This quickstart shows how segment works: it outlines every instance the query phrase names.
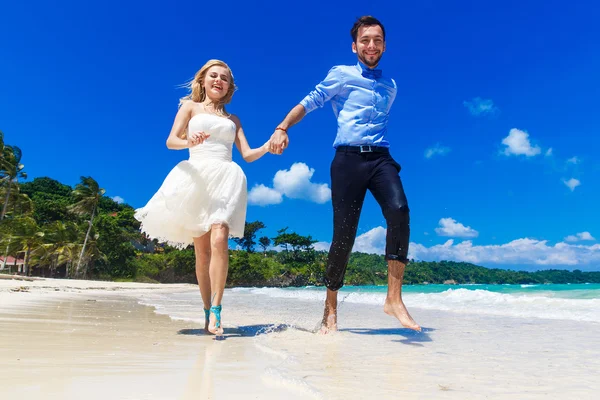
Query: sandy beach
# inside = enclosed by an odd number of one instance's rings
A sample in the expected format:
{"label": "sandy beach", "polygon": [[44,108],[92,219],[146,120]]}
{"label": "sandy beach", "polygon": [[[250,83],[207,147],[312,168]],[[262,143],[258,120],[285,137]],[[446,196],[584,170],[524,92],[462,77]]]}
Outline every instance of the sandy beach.
{"label": "sandy beach", "polygon": [[[401,328],[377,306],[344,302],[340,307],[340,333],[328,336],[314,335],[321,314],[321,304],[314,301],[282,298],[277,300],[246,290],[227,289],[223,305],[225,336],[221,341],[201,331],[202,309],[188,302],[172,303],[173,299],[199,298],[196,286],[183,284],[164,285],[47,279],[25,280],[0,279],[0,398],[43,399],[325,399],[432,399],[593,399],[600,388],[600,323],[481,315],[411,308],[412,315],[425,329],[421,334]],[[172,300],[169,307],[157,306],[162,298]],[[189,311],[179,314],[170,311],[170,307]]]}

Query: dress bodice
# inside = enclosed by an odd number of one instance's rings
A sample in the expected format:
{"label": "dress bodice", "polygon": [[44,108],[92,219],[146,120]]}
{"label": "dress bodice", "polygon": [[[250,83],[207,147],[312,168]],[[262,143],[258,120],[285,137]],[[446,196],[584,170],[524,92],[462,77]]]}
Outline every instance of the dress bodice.
{"label": "dress bodice", "polygon": [[190,159],[198,157],[205,158],[212,158],[221,159],[225,161],[231,161],[232,157],[232,148],[236,134],[236,125],[230,118],[204,113],[193,115],[188,124],[188,134],[194,132],[203,132],[211,135],[201,144],[194,146],[189,149],[190,155]]}

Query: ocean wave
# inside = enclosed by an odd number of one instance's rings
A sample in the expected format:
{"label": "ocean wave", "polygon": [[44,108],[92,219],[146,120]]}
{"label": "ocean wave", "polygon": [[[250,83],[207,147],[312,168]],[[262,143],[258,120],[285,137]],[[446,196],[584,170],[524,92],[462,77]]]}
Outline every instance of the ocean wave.
{"label": "ocean wave", "polygon": [[[498,293],[480,289],[473,290],[461,289],[449,289],[440,293],[404,293],[403,298],[408,307],[449,311],[464,313],[471,313],[529,318],[559,319],[581,321],[600,322],[600,299],[573,299],[552,297],[548,295],[525,294],[521,293],[515,294]],[[324,292],[320,290],[267,288],[247,288],[242,290],[255,294],[260,294],[274,298],[283,298],[322,302],[324,298]],[[385,299],[386,293],[350,292],[341,291],[339,295],[340,302],[374,305],[382,305]]]}

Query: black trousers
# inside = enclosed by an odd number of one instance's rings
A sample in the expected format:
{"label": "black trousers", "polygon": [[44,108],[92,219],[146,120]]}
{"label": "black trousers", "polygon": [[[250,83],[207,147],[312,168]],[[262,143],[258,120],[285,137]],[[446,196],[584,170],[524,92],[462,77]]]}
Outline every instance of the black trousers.
{"label": "black trousers", "polygon": [[331,182],[334,223],[333,239],[329,252],[324,284],[331,290],[337,290],[343,286],[343,281],[351,251],[354,244],[360,215],[367,190],[371,192],[380,206],[386,220],[387,228],[385,258],[389,260],[397,260],[407,264],[410,231],[409,224],[409,209],[407,199],[399,176],[400,166],[384,148],[377,148],[372,152],[361,152],[359,147],[345,147],[338,147],[331,168]]}

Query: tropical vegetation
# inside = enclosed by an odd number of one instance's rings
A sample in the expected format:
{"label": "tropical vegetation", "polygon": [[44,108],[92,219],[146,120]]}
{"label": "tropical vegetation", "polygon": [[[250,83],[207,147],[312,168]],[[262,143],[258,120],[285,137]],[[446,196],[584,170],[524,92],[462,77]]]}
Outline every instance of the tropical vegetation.
{"label": "tropical vegetation", "polygon": [[[148,282],[196,282],[194,253],[192,248],[177,250],[167,245],[149,239],[141,233],[132,207],[115,201],[105,195],[105,191],[97,181],[89,176],[82,176],[74,188],[47,177],[38,177],[28,182],[20,148],[4,143],[4,135],[0,132],[0,258],[0,272],[63,278],[118,280],[132,280]],[[260,221],[251,221],[246,223],[244,238],[233,239],[228,280],[228,286],[291,286],[320,285],[327,259],[327,252],[314,250],[314,238],[291,231],[286,227],[279,229],[275,238],[258,234],[267,227]],[[413,261],[406,267],[405,280],[406,284],[445,283],[494,283],[503,284],[600,282],[600,272],[550,270],[531,272],[491,269],[463,262],[443,261],[439,262]],[[350,256],[345,283],[352,285],[385,285],[387,280],[386,260],[380,255],[355,252]],[[18,259],[23,261],[21,266],[10,265],[9,258],[16,264]]]}

